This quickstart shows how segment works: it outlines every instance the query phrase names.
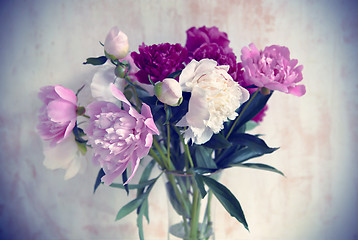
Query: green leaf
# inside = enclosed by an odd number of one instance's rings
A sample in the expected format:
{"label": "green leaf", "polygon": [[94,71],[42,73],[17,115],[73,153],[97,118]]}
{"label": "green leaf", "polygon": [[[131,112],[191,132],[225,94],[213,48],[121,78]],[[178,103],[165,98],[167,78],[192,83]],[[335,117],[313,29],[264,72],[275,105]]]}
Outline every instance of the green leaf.
{"label": "green leaf", "polygon": [[124,183],[126,183],[128,179],[127,174],[127,170],[126,168],[122,174],[122,180],[124,188],[127,194],[128,197],[129,193],[129,189],[127,183],[125,186]]}
{"label": "green leaf", "polygon": [[121,219],[129,214],[135,210],[143,203],[145,196],[144,194],[137,198],[131,201],[121,208],[117,214],[115,221],[117,221]]}
{"label": "green leaf", "polygon": [[101,179],[105,174],[102,168],[99,170],[97,177],[96,176],[96,180],[94,186],[94,192],[93,192],[94,194],[97,188],[98,188],[101,183]]}
{"label": "green leaf", "polygon": [[207,148],[203,146],[197,146],[195,150],[195,156],[196,164],[198,168],[217,169],[217,166],[211,156],[212,150]]}
{"label": "green leaf", "polygon": [[252,121],[251,120],[247,122],[246,125],[246,131],[248,131],[252,130],[258,126],[260,124],[256,123],[258,122]]}
{"label": "green leaf", "polygon": [[202,176],[201,177],[204,182],[210,189],[219,201],[231,216],[236,218],[239,222],[243,224],[246,229],[249,230],[248,225],[245,218],[244,213],[239,202],[229,189],[226,188],[226,187],[210,177]]}
{"label": "green leaf", "polygon": [[203,180],[200,174],[195,174],[194,177],[196,181],[196,182],[201,194],[202,199],[203,198],[205,197],[207,193],[204,186]]}
{"label": "green leaf", "polygon": [[238,133],[240,134],[235,134],[230,136],[229,140],[233,143],[237,145],[236,149],[232,150],[234,149],[229,148],[225,157],[221,156],[217,159],[217,164],[219,168],[225,168],[248,160],[252,158],[258,157],[263,155],[271,153],[277,150],[279,148],[272,148],[268,147],[266,143],[261,139],[257,136],[252,135],[243,133]]}
{"label": "green leaf", "polygon": [[269,171],[277,173],[283,176],[285,176],[284,173],[271,166],[265,164],[257,163],[246,163],[242,164],[238,164],[234,166],[243,167],[252,168],[257,169]]}
{"label": "green leaf", "polygon": [[[129,214],[141,206],[144,200],[148,198],[148,196],[154,185],[156,181],[155,181],[150,184],[145,192],[138,197],[131,201],[121,208],[117,214],[115,221],[116,219],[116,221],[121,219]],[[154,179],[157,180],[157,179],[158,178]]]}
{"label": "green leaf", "polygon": [[87,58],[86,62],[82,63],[84,64],[99,65],[103,65],[107,60],[108,59],[104,56],[99,56],[101,57],[95,57]]}
{"label": "green leaf", "polygon": [[219,134],[214,134],[209,141],[204,144],[204,146],[213,149],[223,149],[228,147],[232,145],[231,144],[223,135]]}
{"label": "green leaf", "polygon": [[[238,113],[240,118],[235,127],[235,129],[237,129],[256,116],[265,106],[267,102],[271,96],[273,92],[267,95],[262,95],[259,91],[253,99],[254,94],[251,94],[250,99],[240,107]],[[245,109],[245,107],[248,103],[249,104],[247,108]],[[246,110],[244,112],[243,109],[244,109]]]}
{"label": "green leaf", "polygon": [[[147,182],[149,178],[153,168],[155,164],[155,160],[154,159],[150,161],[144,170],[139,181],[139,185],[140,184],[144,182]],[[141,195],[143,193],[144,189],[144,187],[142,188],[138,188],[137,195],[137,197]]]}
{"label": "green leaf", "polygon": [[143,225],[143,216],[145,213],[145,208],[144,206],[147,201],[147,199],[146,199],[141,206],[137,216],[137,223],[139,238],[140,240],[144,240]]}

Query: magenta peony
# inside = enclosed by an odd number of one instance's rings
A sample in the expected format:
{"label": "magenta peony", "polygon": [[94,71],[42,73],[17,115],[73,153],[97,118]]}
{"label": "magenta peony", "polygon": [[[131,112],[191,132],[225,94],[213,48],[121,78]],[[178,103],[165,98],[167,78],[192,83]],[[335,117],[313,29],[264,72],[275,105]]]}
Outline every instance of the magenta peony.
{"label": "magenta peony", "polygon": [[67,138],[73,129],[75,125],[77,118],[77,98],[73,91],[59,85],[53,86],[46,86],[41,88],[38,96],[44,103],[40,110],[39,118],[39,122],[37,126],[39,133],[43,140],[50,142],[50,146],[53,146]]}
{"label": "magenta peony", "polygon": [[192,53],[197,49],[203,44],[207,44],[214,43],[216,44],[226,52],[232,52],[232,50],[229,46],[230,41],[229,40],[227,34],[224,32],[220,32],[218,28],[216,27],[212,27],[208,28],[204,26],[199,28],[198,29],[194,27],[191,28],[186,31],[187,35],[186,45],[185,46],[190,54],[191,53]]}
{"label": "magenta peony", "polygon": [[248,46],[252,49],[245,47],[240,51],[242,52],[241,59],[245,71],[244,73],[245,81],[255,85],[258,87],[265,87],[271,90],[277,90],[282,92],[299,96],[304,95],[306,91],[304,85],[295,85],[302,80],[302,71],[303,67],[302,65],[296,66],[298,62],[296,59],[290,59],[290,53],[288,48],[280,46],[274,45],[267,47],[262,51],[258,51],[258,50],[253,43]]}
{"label": "magenta peony", "polygon": [[89,138],[88,142],[93,148],[94,153],[93,158],[94,162],[100,164],[105,173],[101,180],[107,185],[111,184],[115,178],[121,175],[127,167],[130,162],[132,171],[126,183],[130,181],[134,175],[139,165],[140,159],[147,155],[152,145],[153,138],[152,134],[160,134],[153,120],[150,107],[143,103],[140,115],[126,98],[123,93],[112,84],[111,89],[113,96],[122,102],[124,109],[110,102],[101,101],[91,103],[87,108],[87,113],[90,117],[90,122],[88,127],[85,131]]}
{"label": "magenta peony", "polygon": [[143,83],[150,84],[148,77],[150,74],[151,80],[155,83],[161,81],[166,78],[172,73],[176,71],[184,69],[184,64],[183,64],[187,57],[187,50],[179,44],[175,44],[175,45],[167,43],[156,45],[146,46],[143,42],[143,45],[139,46],[139,53],[133,52],[131,54],[135,64],[140,70],[135,74],[139,82]]}

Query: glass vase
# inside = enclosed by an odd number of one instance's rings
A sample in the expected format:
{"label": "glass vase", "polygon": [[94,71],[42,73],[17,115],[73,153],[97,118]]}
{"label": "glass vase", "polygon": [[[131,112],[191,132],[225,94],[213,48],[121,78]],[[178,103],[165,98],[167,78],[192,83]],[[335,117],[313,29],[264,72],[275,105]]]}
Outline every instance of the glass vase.
{"label": "glass vase", "polygon": [[188,240],[200,239],[201,240],[210,240],[214,239],[214,233],[212,211],[212,194],[209,190],[203,200],[193,175],[189,175],[174,173],[166,173],[165,185],[168,198],[168,239],[173,240],[183,239]]}

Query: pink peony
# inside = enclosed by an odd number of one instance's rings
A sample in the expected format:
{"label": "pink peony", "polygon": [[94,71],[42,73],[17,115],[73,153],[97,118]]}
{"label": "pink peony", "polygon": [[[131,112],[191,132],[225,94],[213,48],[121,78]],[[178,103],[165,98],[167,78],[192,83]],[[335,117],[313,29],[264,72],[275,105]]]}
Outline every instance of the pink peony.
{"label": "pink peony", "polygon": [[94,162],[101,165],[105,173],[101,180],[107,185],[111,184],[116,177],[121,175],[127,167],[130,162],[132,169],[131,175],[126,183],[130,181],[134,175],[139,165],[140,159],[147,155],[151,147],[153,139],[152,134],[160,134],[153,120],[152,114],[149,106],[145,104],[142,105],[141,115],[134,109],[121,91],[119,91],[112,83],[111,88],[113,96],[123,102],[123,109],[113,103],[104,101],[94,102],[87,107],[87,113],[90,117],[90,122],[88,127],[85,131],[89,138],[88,142],[93,148],[94,153],[93,158]]}
{"label": "pink peony", "polygon": [[295,85],[302,80],[302,71],[303,67],[302,65],[296,66],[298,62],[296,59],[290,59],[290,53],[288,48],[280,46],[274,45],[267,47],[262,51],[258,51],[258,50],[253,43],[248,46],[252,49],[245,47],[240,51],[242,52],[241,59],[245,71],[244,73],[245,81],[258,87],[265,87],[271,90],[276,90],[298,96],[304,95],[306,91],[304,85]]}
{"label": "pink peony", "polygon": [[69,89],[63,87],[59,85],[53,86],[46,86],[41,88],[38,96],[42,100],[44,104],[40,110],[38,129],[39,133],[43,140],[49,141],[51,146],[53,146],[67,138],[73,129],[75,125],[77,118],[76,109],[77,111],[77,98],[73,91]]}

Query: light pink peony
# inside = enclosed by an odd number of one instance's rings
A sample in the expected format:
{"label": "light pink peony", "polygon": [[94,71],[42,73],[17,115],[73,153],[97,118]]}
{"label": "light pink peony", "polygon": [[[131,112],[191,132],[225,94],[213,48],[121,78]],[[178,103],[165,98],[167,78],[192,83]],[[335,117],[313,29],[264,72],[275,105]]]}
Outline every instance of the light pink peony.
{"label": "light pink peony", "polygon": [[130,162],[131,164],[132,172],[126,183],[130,181],[134,175],[139,165],[140,159],[147,155],[151,147],[153,139],[152,134],[160,134],[153,120],[152,114],[149,106],[145,104],[142,105],[141,115],[134,109],[121,91],[119,91],[112,83],[111,88],[113,96],[123,102],[123,109],[113,103],[104,101],[94,102],[87,107],[87,113],[90,117],[90,122],[88,127],[85,131],[89,138],[88,142],[93,148],[94,153],[93,158],[94,162],[101,165],[105,173],[101,180],[107,185],[111,184],[115,178],[121,175],[127,167]]}
{"label": "light pink peony", "polygon": [[299,96],[304,95],[306,91],[304,85],[295,85],[302,80],[302,71],[303,67],[302,65],[296,66],[298,62],[296,59],[290,59],[290,53],[288,48],[280,46],[274,45],[267,47],[262,51],[259,51],[253,43],[248,46],[252,49],[245,47],[241,50],[242,54],[241,56],[242,64],[245,70],[244,75],[245,79],[248,83],[256,85],[258,87],[265,87],[271,90],[277,90],[282,92]]}
{"label": "light pink peony", "polygon": [[46,86],[41,88],[38,96],[42,100],[44,104],[40,109],[39,122],[37,126],[39,133],[43,140],[49,141],[51,146],[53,146],[67,138],[72,131],[75,125],[77,118],[77,98],[73,91],[59,85],[53,86]]}

